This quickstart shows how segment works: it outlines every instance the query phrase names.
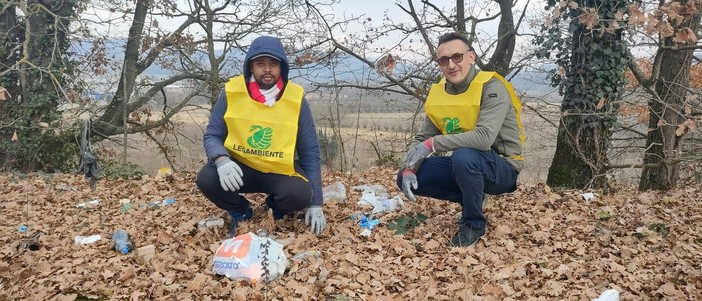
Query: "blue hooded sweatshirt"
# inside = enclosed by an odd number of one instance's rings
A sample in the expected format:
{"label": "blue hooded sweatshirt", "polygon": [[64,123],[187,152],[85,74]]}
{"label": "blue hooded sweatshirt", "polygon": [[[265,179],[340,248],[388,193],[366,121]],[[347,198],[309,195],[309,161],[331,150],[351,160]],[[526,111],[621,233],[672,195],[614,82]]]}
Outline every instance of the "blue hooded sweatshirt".
{"label": "blue hooded sweatshirt", "polygon": [[[311,205],[322,205],[323,201],[321,177],[321,161],[316,128],[308,102],[303,98],[300,109],[300,115],[298,119],[298,128],[296,144],[296,153],[299,163],[312,187],[312,196]],[[205,150],[208,157],[208,163],[214,165],[214,161],[217,157],[226,156],[231,158],[229,152],[224,146],[224,142],[228,134],[227,126],[224,120],[224,115],[227,110],[226,92],[222,90],[211,113],[210,119],[203,138]],[[263,36],[254,40],[245,58],[243,71],[246,81],[251,77],[251,58],[263,54],[269,55],[279,60],[281,68],[281,76],[285,85],[287,85],[289,72],[289,63],[283,46],[280,40],[273,37]]]}

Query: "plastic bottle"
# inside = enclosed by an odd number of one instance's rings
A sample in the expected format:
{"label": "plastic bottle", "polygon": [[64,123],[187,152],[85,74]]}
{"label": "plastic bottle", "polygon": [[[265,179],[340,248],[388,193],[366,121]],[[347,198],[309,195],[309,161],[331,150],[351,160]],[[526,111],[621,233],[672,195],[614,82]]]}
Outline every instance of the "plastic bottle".
{"label": "plastic bottle", "polygon": [[128,233],[127,231],[121,229],[116,231],[115,231],[113,235],[112,234],[112,239],[115,243],[114,247],[116,251],[118,251],[125,255],[130,252],[133,246]]}

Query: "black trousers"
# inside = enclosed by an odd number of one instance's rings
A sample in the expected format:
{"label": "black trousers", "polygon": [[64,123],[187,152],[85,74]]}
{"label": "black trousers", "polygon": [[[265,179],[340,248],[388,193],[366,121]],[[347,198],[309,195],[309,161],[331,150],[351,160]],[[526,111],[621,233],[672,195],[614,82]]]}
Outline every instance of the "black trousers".
{"label": "black trousers", "polygon": [[[239,193],[263,193],[268,194],[266,201],[270,207],[282,213],[289,213],[305,209],[311,201],[312,191],[310,182],[296,176],[291,176],[269,173],[265,173],[258,171],[232,159],[243,171],[243,186],[237,191],[225,191],[220,184],[215,163],[209,163],[202,167],[197,176],[196,183],[202,193],[219,208],[229,211],[242,212],[250,206],[249,201]],[[296,172],[307,177],[297,161],[294,164]]]}

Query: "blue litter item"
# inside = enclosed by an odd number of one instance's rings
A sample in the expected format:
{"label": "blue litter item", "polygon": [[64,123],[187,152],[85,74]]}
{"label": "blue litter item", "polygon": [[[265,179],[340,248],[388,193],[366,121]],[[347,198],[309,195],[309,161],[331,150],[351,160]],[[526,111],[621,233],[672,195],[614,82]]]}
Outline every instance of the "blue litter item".
{"label": "blue litter item", "polygon": [[22,225],[18,227],[20,228],[18,229],[20,233],[26,233],[28,231],[28,227],[26,225]]}
{"label": "blue litter item", "polygon": [[375,226],[379,224],[379,220],[375,219],[370,219],[364,215],[362,215],[359,223],[361,227],[362,228],[366,228],[370,230],[372,230]]}
{"label": "blue litter item", "polygon": [[115,242],[114,249],[119,252],[125,255],[131,251],[133,247],[132,243],[129,237],[129,233],[125,230],[119,229],[114,232],[111,239]]}

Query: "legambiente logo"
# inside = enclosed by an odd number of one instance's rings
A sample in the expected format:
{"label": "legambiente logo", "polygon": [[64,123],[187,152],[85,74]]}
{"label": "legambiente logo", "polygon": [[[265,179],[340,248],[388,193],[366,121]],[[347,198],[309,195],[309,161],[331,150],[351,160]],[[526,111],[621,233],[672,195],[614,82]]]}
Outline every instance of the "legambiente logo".
{"label": "legambiente logo", "polygon": [[454,117],[454,118],[449,117],[445,117],[441,120],[444,124],[445,128],[445,132],[448,134],[453,134],[460,133],[464,132],[461,129],[460,125],[460,121],[458,118]]}
{"label": "legambiente logo", "polygon": [[265,128],[259,125],[252,125],[249,131],[254,133],[247,139],[247,143],[250,147],[255,149],[262,150],[268,149],[271,145],[272,136],[274,131],[269,127]]}

